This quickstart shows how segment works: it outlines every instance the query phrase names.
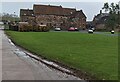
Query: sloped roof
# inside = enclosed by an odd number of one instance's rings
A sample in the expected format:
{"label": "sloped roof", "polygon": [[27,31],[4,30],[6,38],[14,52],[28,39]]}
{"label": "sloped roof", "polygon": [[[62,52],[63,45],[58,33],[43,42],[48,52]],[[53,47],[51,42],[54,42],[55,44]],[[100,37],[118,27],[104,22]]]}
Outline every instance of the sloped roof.
{"label": "sloped roof", "polygon": [[93,18],[99,20],[104,17],[108,17],[109,15],[109,13],[103,13],[99,14]]}
{"label": "sloped roof", "polygon": [[82,10],[74,12],[70,15],[75,17],[77,17],[75,16],[83,17],[87,18],[83,12]]}
{"label": "sloped roof", "polygon": [[34,14],[42,14],[46,15],[44,14],[49,15],[68,15],[72,12],[75,12],[76,10],[77,9],[67,8],[62,8],[62,6],[58,6],[44,5],[40,5],[34,4],[33,9]]}
{"label": "sloped roof", "polygon": [[109,13],[102,13],[100,14],[99,14],[93,18],[93,22],[100,23],[102,24],[105,23],[106,19],[108,19],[109,15]]}

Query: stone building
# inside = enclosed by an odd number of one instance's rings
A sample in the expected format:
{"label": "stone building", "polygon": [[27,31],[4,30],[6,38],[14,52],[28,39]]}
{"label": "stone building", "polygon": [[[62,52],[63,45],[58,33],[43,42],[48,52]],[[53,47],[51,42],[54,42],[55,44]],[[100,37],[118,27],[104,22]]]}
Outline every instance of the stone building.
{"label": "stone building", "polygon": [[20,19],[23,23],[24,20],[24,22],[28,21],[28,18],[33,16],[34,14],[32,9],[20,9]]}
{"label": "stone building", "polygon": [[22,22],[27,22],[25,21],[32,23],[30,24],[35,24],[35,23],[39,25],[46,25],[52,28],[59,27],[62,29],[66,29],[65,30],[72,26],[77,27],[81,29],[85,28],[86,24],[86,17],[82,10],[78,11],[76,9],[68,8],[64,8],[61,6],[56,6],[46,5],[42,5],[34,4],[33,6],[33,10],[28,9],[24,10],[26,9],[21,9],[20,12],[20,17]]}
{"label": "stone building", "polygon": [[93,25],[94,25],[96,30],[105,30],[106,29],[105,24],[105,23],[109,17],[109,13],[102,13],[102,10],[100,10],[100,13],[96,15],[93,19]]}

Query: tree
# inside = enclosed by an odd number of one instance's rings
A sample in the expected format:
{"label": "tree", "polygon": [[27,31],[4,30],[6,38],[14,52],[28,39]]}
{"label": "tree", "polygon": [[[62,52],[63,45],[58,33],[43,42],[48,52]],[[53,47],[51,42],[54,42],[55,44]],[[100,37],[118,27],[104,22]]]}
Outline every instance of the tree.
{"label": "tree", "polygon": [[115,3],[107,4],[109,3],[104,3],[104,7],[101,9],[106,10],[104,11],[109,13],[109,17],[107,21],[106,22],[106,27],[110,29],[113,29],[118,26],[116,25],[119,25],[119,8],[120,10],[119,4],[113,4]]}
{"label": "tree", "polygon": [[105,11],[105,12],[109,11],[109,4],[108,3],[104,3],[104,7],[102,9],[106,10]]}
{"label": "tree", "polygon": [[17,15],[6,13],[2,13],[2,19],[3,23],[5,20],[6,22],[11,21],[19,21],[20,19]]}
{"label": "tree", "polygon": [[109,29],[113,30],[116,26],[117,21],[116,16],[115,14],[110,14],[109,18],[108,19],[105,24],[107,25],[105,26]]}

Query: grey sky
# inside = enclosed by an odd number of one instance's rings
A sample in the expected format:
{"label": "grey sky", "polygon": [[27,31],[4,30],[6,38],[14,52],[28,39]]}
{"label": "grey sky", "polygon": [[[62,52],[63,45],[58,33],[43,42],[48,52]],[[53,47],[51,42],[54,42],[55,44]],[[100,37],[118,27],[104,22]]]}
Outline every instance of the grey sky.
{"label": "grey sky", "polygon": [[94,16],[94,15],[98,14],[100,10],[103,6],[103,2],[35,2],[37,3],[33,2],[3,2],[2,5],[2,12],[11,13],[13,14],[15,12],[18,16],[20,11],[19,10],[23,8],[27,9],[28,8],[32,9],[34,3],[35,4],[44,4],[49,5],[47,4],[59,6],[60,5],[63,7],[72,8],[76,8],[78,10],[82,9],[86,16],[87,16],[87,20],[92,20]]}

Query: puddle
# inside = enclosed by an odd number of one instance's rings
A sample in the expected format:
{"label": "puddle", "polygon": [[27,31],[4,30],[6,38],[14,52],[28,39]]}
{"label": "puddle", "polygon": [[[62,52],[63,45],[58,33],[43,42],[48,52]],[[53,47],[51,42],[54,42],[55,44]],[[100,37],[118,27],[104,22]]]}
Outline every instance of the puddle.
{"label": "puddle", "polygon": [[16,45],[9,39],[8,38],[9,43],[14,46]]}
{"label": "puddle", "polygon": [[17,49],[13,51],[17,56],[27,58],[30,57],[25,54],[27,53],[23,53],[25,52],[18,50],[20,49]]}

